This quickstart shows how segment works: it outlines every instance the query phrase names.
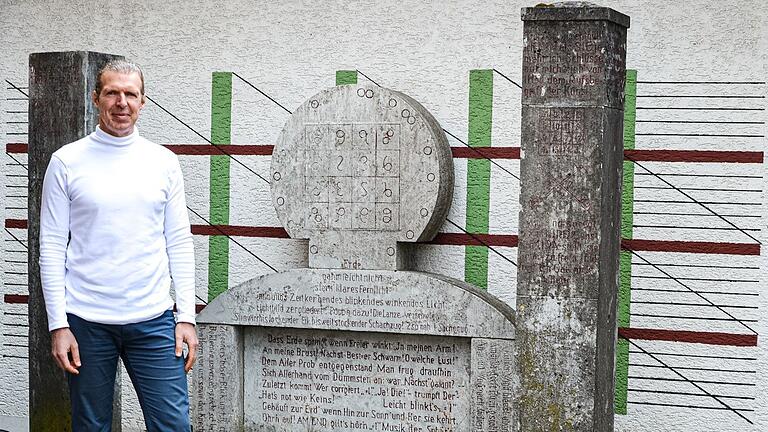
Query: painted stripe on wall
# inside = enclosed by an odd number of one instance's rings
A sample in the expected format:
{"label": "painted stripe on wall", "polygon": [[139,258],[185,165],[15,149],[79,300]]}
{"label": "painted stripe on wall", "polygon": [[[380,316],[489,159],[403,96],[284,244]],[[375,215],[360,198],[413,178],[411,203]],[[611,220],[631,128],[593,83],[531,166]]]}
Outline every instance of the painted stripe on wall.
{"label": "painted stripe on wall", "polygon": [[[493,70],[470,70],[469,83],[468,141],[469,147],[490,147],[492,130],[493,82]],[[478,234],[487,234],[489,230],[490,180],[491,171],[489,159],[467,159],[467,180],[466,229],[469,233]],[[465,246],[465,281],[481,288],[487,289],[488,283],[488,248],[484,246]]]}
{"label": "painted stripe on wall", "polygon": [[[623,249],[620,253],[620,280],[618,298],[618,312],[617,319],[619,327],[626,328],[630,327],[631,277],[632,253]],[[629,341],[621,338],[617,341],[616,366],[615,413],[627,415],[627,396],[629,357]],[[627,70],[625,88],[624,125],[624,150],[634,150],[635,142],[636,98],[637,70]],[[621,233],[622,239],[632,240],[633,236],[634,164],[630,161],[623,161],[623,170],[622,210]]]}
{"label": "painted stripe on wall", "polygon": [[[211,119],[211,140],[214,145],[225,144],[231,144],[231,112],[232,90],[232,72],[214,72],[212,76]],[[217,225],[229,225],[230,189],[230,158],[225,155],[211,155],[210,160],[210,183],[209,187],[210,223]],[[214,235],[209,238],[208,293],[208,301],[212,300],[228,288],[229,262],[229,240],[226,236]]]}
{"label": "painted stripe on wall", "polygon": [[337,70],[336,73],[336,85],[357,84],[358,80],[357,70]]}

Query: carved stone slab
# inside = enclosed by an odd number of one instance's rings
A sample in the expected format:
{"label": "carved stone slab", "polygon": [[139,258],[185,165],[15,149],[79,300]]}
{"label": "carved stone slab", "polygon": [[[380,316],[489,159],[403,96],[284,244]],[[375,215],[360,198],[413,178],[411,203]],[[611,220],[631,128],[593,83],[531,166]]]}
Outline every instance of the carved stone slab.
{"label": "carved stone slab", "polygon": [[273,154],[271,169],[272,199],[280,220],[292,238],[310,239],[309,259],[310,267],[359,269],[404,268],[403,257],[396,242],[408,243],[432,239],[443,222],[451,201],[453,186],[453,169],[450,150],[445,134],[431,114],[419,103],[402,93],[384,88],[363,84],[340,86],[319,93],[297,108],[279,135]]}
{"label": "carved stone slab", "polygon": [[513,431],[517,423],[515,400],[517,389],[514,352],[514,310],[485,292],[450,278],[414,272],[386,271],[299,269],[256,278],[221,294],[198,315],[202,349],[199,364],[194,371],[193,384],[196,430],[217,430],[221,423],[234,430],[281,431]]}
{"label": "carved stone slab", "polygon": [[223,293],[207,306],[197,317],[197,323],[216,323],[234,325],[305,328],[327,330],[369,331],[391,333],[497,338],[514,338],[514,312],[509,306],[487,293],[461,281],[420,272],[394,271],[364,271],[305,269],[295,269],[275,274],[265,275],[248,281]]}

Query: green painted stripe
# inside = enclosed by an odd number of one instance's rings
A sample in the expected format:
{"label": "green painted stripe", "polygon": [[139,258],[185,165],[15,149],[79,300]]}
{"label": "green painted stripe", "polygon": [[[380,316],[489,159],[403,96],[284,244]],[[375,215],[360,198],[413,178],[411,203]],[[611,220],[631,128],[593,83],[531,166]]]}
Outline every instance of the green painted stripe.
{"label": "green painted stripe", "polygon": [[[470,70],[469,85],[468,142],[471,147],[490,147],[492,131],[493,83],[493,70]],[[466,230],[470,233],[489,233],[490,179],[491,174],[490,161],[486,159],[467,159],[467,193],[466,216]],[[488,248],[484,246],[465,246],[465,281],[486,290],[488,286]]]}
{"label": "green painted stripe", "polygon": [[[630,251],[622,251],[620,255],[620,281],[618,297],[618,311],[617,320],[620,327],[630,327],[631,278],[632,272],[631,266],[632,258]],[[625,340],[619,340],[617,346],[616,363],[615,413],[622,414],[627,414],[627,393],[629,358],[629,343]],[[627,70],[625,90],[624,125],[624,149],[635,149],[636,98],[637,70]],[[625,161],[623,165],[622,215],[621,238],[633,239],[634,164],[630,161]]]}
{"label": "green painted stripe", "polygon": [[358,80],[358,75],[356,70],[337,70],[336,73],[336,85],[357,84]]}
{"label": "green painted stripe", "polygon": [[[214,72],[212,76],[211,119],[211,140],[213,144],[231,144],[232,72]],[[230,158],[225,155],[210,156],[210,183],[209,187],[210,223],[218,225],[229,225],[230,189]],[[208,296],[209,302],[228,288],[229,260],[229,239],[225,236],[210,236],[209,241],[208,289]]]}

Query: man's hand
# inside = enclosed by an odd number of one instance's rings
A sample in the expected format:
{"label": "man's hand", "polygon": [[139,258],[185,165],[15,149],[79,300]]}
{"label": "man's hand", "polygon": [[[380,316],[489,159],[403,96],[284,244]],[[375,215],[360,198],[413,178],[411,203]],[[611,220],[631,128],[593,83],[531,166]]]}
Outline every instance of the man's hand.
{"label": "man's hand", "polygon": [[[78,345],[76,340],[69,328],[59,328],[51,332],[52,355],[58,366],[65,371],[76,375],[80,373],[76,368],[81,367]],[[71,352],[72,361],[70,361],[69,355]]]}
{"label": "man's hand", "polygon": [[181,357],[183,350],[183,344],[186,343],[188,350],[188,354],[184,366],[185,372],[189,372],[191,370],[196,359],[196,352],[199,344],[196,332],[195,326],[189,323],[183,322],[176,323],[175,334],[175,351],[176,357]]}

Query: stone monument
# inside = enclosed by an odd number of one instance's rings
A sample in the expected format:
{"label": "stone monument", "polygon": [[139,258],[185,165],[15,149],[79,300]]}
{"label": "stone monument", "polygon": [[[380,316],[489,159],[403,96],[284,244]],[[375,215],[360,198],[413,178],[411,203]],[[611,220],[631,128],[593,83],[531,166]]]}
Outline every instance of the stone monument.
{"label": "stone monument", "polygon": [[[29,55],[28,200],[28,249],[29,301],[28,305],[29,339],[29,431],[50,432],[70,431],[70,406],[65,373],[58,368],[51,356],[51,341],[42,291],[38,261],[39,251],[40,213],[42,186],[44,175],[52,154],[62,146],[79,139],[92,132],[98,123],[98,113],[90,99],[98,71],[107,61],[123,57],[99,52],[72,51],[35,53]],[[120,431],[120,385],[119,376],[116,381],[112,430]]]}
{"label": "stone monument", "polygon": [[280,134],[274,150],[271,171],[273,205],[291,237],[309,239],[309,268],[290,270],[255,278],[229,290],[212,301],[198,316],[201,352],[191,380],[195,431],[509,431],[517,429],[515,402],[517,383],[514,356],[514,310],[482,290],[443,276],[408,270],[408,244],[431,239],[443,223],[451,201],[453,178],[451,154],[443,131],[425,107],[404,94],[383,88],[356,84],[335,87],[315,95],[295,111]]}
{"label": "stone monument", "polygon": [[626,38],[630,18],[611,9],[578,2],[523,8],[522,17],[524,24],[520,225],[517,298],[518,363],[521,383],[520,420],[522,430],[613,431],[614,366],[616,337],[616,297],[618,289],[620,234],[620,209],[623,151],[622,141]]}

